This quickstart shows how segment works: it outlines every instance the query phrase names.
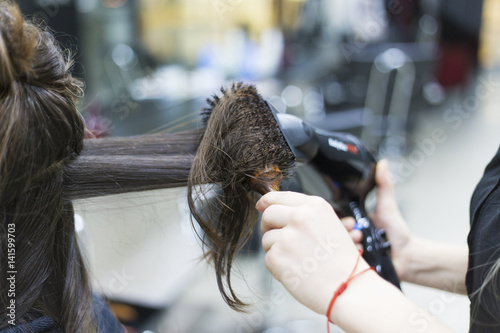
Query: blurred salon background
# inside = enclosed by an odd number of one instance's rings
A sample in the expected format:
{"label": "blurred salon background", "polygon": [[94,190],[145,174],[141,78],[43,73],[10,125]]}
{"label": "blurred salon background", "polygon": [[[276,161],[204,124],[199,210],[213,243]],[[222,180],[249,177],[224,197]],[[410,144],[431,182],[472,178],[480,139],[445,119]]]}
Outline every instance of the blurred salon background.
{"label": "blurred salon background", "polygon": [[[199,112],[208,97],[235,81],[254,82],[259,90],[278,110],[299,115],[320,128],[356,134],[378,158],[388,158],[394,175],[401,209],[412,231],[419,236],[465,245],[469,227],[468,212],[470,196],[486,164],[500,144],[500,0],[81,0],[18,0],[25,15],[44,21],[54,32],[63,47],[72,49],[77,58],[74,73],[86,82],[86,92],[80,108],[90,131],[88,137],[127,136],[164,131],[176,131],[199,126]],[[218,292],[213,269],[201,259],[202,249],[192,230],[187,207],[185,188],[122,195],[76,202],[78,216],[76,223],[89,263],[96,291],[107,297],[115,313],[131,332],[180,333],[262,332],[271,333],[326,332],[326,320],[297,303],[266,270],[258,236],[238,260],[235,288],[253,304],[248,314],[235,313],[226,306]],[[416,302],[458,332],[468,332],[468,298],[405,283],[402,290]],[[308,193],[328,195],[319,176],[306,168],[299,172],[302,189]],[[413,320],[415,326],[424,328],[430,318],[417,314]],[[375,201],[372,196],[367,204],[372,207]]]}

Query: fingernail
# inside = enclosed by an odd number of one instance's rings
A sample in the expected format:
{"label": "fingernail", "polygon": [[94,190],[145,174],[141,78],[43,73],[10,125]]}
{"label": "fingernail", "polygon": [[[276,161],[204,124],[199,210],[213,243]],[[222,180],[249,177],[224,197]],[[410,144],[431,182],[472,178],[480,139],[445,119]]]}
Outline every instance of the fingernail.
{"label": "fingernail", "polygon": [[256,202],[255,207],[256,209],[259,204],[260,200],[260,199]]}

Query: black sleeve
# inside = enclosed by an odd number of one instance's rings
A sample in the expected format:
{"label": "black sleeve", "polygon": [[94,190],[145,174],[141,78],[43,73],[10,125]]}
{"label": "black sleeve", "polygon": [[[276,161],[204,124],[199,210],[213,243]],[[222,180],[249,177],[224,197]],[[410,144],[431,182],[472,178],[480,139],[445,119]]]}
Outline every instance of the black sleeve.
{"label": "black sleeve", "polygon": [[469,267],[466,279],[467,289],[471,303],[470,333],[500,332],[500,274],[490,275],[493,270],[498,272],[500,263],[500,165],[499,153],[486,169],[485,173],[475,192],[471,202],[471,230],[468,237],[469,251]]}

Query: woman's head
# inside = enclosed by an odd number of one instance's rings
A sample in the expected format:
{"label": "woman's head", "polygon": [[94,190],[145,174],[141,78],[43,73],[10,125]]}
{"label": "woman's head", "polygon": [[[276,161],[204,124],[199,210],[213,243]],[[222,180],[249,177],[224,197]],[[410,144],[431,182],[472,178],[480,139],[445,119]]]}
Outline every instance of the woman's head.
{"label": "woman's head", "polygon": [[[43,315],[53,318],[68,332],[88,332],[91,327],[91,295],[84,266],[75,238],[72,203],[63,197],[64,170],[67,163],[79,154],[83,145],[84,125],[75,105],[77,98],[82,95],[82,85],[70,75],[71,62],[69,54],[63,54],[49,32],[24,20],[16,5],[0,0],[0,238],[2,246],[0,256],[3,267],[0,271],[1,285],[0,298],[2,306],[0,324],[0,329],[7,327],[6,305],[14,298],[16,306],[16,320],[18,324]],[[16,291],[14,297],[8,296],[6,280],[7,244],[8,233],[15,234],[15,249]]]}
{"label": "woman's head", "polygon": [[84,126],[75,106],[75,101],[82,93],[81,84],[70,75],[71,62],[68,55],[63,55],[49,32],[41,30],[32,24],[24,22],[21,15],[16,7],[3,4],[0,13],[0,169],[0,202],[5,203],[16,198],[23,193],[32,182],[37,182],[44,178],[44,174],[60,170],[63,163],[80,152],[82,147]]}

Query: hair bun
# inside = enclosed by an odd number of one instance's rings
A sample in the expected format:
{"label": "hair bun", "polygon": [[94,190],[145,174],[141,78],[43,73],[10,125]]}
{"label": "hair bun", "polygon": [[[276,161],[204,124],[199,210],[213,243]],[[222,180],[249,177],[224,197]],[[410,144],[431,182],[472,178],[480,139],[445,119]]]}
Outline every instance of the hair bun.
{"label": "hair bun", "polygon": [[82,95],[82,83],[71,76],[71,57],[64,55],[49,32],[24,19],[19,9],[13,2],[0,0],[0,177],[0,203],[23,196],[28,189],[35,188],[41,183],[49,183],[62,175],[65,165],[81,151],[83,144],[84,125],[76,107],[76,99]]}
{"label": "hair bun", "polygon": [[0,87],[5,88],[9,87],[17,78],[28,73],[31,67],[31,63],[35,47],[35,34],[31,30],[35,28],[30,25],[25,25],[23,19],[22,15],[18,7],[7,3],[2,3],[0,6]]}

